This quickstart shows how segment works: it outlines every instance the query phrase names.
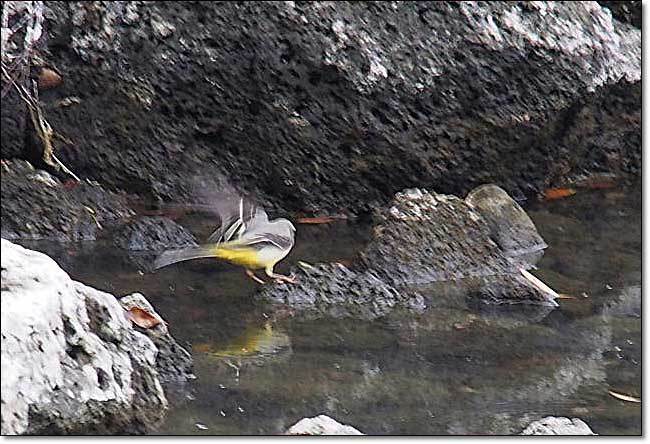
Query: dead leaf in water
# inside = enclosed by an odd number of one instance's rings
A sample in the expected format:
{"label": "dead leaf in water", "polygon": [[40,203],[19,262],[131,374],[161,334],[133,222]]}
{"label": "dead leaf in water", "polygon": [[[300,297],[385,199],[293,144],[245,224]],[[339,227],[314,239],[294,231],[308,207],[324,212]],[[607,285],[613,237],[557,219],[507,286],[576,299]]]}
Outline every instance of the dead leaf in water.
{"label": "dead leaf in water", "polygon": [[608,189],[615,188],[619,179],[616,175],[609,173],[595,173],[587,177],[577,181],[575,185],[580,188],[595,189]]}
{"label": "dead leaf in water", "polygon": [[544,191],[544,200],[548,201],[555,200],[568,197],[576,194],[576,190],[571,188],[552,188]]}
{"label": "dead leaf in water", "polygon": [[37,80],[39,88],[44,90],[53,88],[59,86],[63,81],[61,75],[52,69],[48,68],[42,68],[38,76]]}
{"label": "dead leaf in water", "polygon": [[333,222],[339,220],[343,220],[347,219],[345,216],[340,215],[336,216],[331,216],[309,217],[299,218],[295,221],[300,224],[325,224]]}
{"label": "dead leaf in water", "polygon": [[622,394],[609,390],[608,393],[612,396],[616,398],[621,400],[630,402],[639,403],[641,402],[641,399],[639,398],[623,394]]}
{"label": "dead leaf in water", "polygon": [[138,326],[142,328],[147,329],[151,328],[163,323],[163,320],[147,311],[141,308],[137,307],[131,307],[127,312],[127,318],[132,322]]}
{"label": "dead leaf in water", "polygon": [[597,190],[604,189],[610,189],[615,188],[617,184],[613,181],[609,182],[605,181],[597,181],[593,182],[590,182],[585,185],[586,188]]}

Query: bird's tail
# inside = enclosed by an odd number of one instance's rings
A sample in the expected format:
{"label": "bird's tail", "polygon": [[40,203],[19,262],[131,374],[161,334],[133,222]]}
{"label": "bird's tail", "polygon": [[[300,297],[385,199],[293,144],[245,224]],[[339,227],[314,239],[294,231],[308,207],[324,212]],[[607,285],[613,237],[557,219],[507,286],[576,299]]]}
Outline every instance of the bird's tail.
{"label": "bird's tail", "polygon": [[199,246],[165,251],[158,257],[154,263],[154,268],[158,269],[175,263],[199,258],[216,257],[220,256],[218,252],[219,248],[219,244],[207,244]]}
{"label": "bird's tail", "polygon": [[227,260],[238,264],[245,265],[249,263],[254,263],[254,250],[241,248],[241,243],[237,240],[233,241],[217,243],[211,243],[198,246],[165,251],[158,257],[154,263],[154,269],[158,269],[175,263],[200,258],[204,258],[213,257]]}

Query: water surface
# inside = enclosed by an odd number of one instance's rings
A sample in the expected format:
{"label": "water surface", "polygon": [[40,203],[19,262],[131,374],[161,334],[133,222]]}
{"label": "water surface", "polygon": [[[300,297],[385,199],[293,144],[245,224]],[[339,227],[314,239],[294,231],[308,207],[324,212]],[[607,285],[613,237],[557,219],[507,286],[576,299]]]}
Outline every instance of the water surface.
{"label": "water surface", "polygon": [[[580,417],[598,434],[641,434],[641,405],[614,399],[607,390],[641,397],[641,192],[637,190],[612,189],[585,191],[555,202],[537,203],[526,208],[549,247],[534,273],[557,291],[573,298],[560,300],[560,307],[548,313],[531,312],[523,308],[480,310],[466,306],[463,299],[439,285],[424,290],[433,302],[425,313],[397,313],[371,322],[355,319],[303,319],[298,315],[268,310],[251,298],[256,286],[240,269],[208,260],[179,264],[154,273],[142,273],[126,253],[96,243],[59,246],[43,243],[29,245],[53,255],[73,278],[117,295],[141,291],[169,323],[172,334],[194,354],[196,379],[189,386],[169,389],[171,409],[157,434],[278,434],[303,417],[325,414],[370,434],[517,434],[531,421],[547,415]],[[296,249],[277,271],[284,272],[295,261],[351,260],[367,239],[368,228],[338,223],[333,226],[299,226]],[[200,231],[205,224],[192,225]]]}

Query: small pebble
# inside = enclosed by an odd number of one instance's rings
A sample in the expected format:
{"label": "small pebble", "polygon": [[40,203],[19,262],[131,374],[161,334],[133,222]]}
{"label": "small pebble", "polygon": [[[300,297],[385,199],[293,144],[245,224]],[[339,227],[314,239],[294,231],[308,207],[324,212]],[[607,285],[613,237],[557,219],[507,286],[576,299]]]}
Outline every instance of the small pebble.
{"label": "small pebble", "polygon": [[198,423],[195,423],[195,427],[200,430],[208,430],[208,428],[205,424],[196,422]]}
{"label": "small pebble", "polygon": [[220,412],[219,412],[221,416],[225,417],[226,416],[225,412],[221,410]]}
{"label": "small pebble", "polygon": [[608,284],[604,286],[606,287],[605,288],[608,290],[612,290],[614,288]]}

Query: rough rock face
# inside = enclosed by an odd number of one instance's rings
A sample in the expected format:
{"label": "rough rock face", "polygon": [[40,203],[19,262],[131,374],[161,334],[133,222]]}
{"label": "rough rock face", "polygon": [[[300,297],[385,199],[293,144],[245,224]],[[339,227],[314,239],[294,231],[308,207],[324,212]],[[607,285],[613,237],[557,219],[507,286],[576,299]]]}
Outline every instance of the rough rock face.
{"label": "rough rock face", "polygon": [[24,248],[2,239],[2,434],[141,433],[151,429],[163,416],[167,403],[156,368],[158,349],[147,336],[135,331],[125,316],[125,311],[113,296],[74,281],[47,256]]}
{"label": "rough rock face", "polygon": [[[180,346],[177,342],[170,334],[167,326],[164,322],[154,327],[145,330],[135,326],[135,329],[147,335],[152,341],[158,350],[156,357],[156,365],[160,381],[164,383],[169,382],[185,382],[189,379],[194,379],[195,377],[192,371],[193,362],[190,353]],[[160,317],[144,296],[139,293],[135,293],[122,297],[119,301],[122,306],[127,310],[133,307],[138,307],[146,310],[155,316]]]}
{"label": "rough rock face", "polygon": [[520,435],[596,435],[585,422],[577,418],[572,419],[564,417],[557,417],[549,416],[530,424]]}
{"label": "rough rock face", "polygon": [[[52,126],[74,143],[58,147],[59,156],[72,171],[112,188],[165,199],[177,199],[188,192],[187,179],[198,175],[231,182],[287,210],[342,209],[359,212],[384,203],[398,190],[419,185],[460,196],[481,183],[495,182],[510,192],[529,194],[568,176],[593,171],[639,172],[640,137],[623,137],[640,133],[640,30],[612,19],[610,11],[594,2],[539,3],[531,2],[306,2],[183,3],[133,2],[47,2],[43,61],[63,74],[63,85],[40,94]],[[3,154],[6,134],[17,134],[13,100],[2,100]],[[630,105],[624,115],[597,105],[624,101]],[[2,156],[16,155],[14,146]]]}
{"label": "rough rock face", "polygon": [[418,310],[425,309],[425,303],[420,295],[400,292],[383,281],[373,271],[355,272],[340,264],[318,264],[314,266],[303,265],[292,268],[292,274],[297,277],[298,283],[288,285],[284,284],[264,287],[256,296],[264,300],[285,305],[300,311],[302,317],[308,317],[310,313],[320,316],[327,315],[336,318],[349,317],[369,320],[386,315],[396,308],[403,307]]}
{"label": "rough rock face", "polygon": [[312,418],[304,418],[289,428],[286,434],[291,435],[326,435],[330,436],[335,435],[364,435],[364,434],[352,426],[344,425],[325,415],[320,415]]}
{"label": "rough rock face", "polygon": [[113,234],[112,239],[115,244],[124,249],[132,251],[152,251],[150,252],[162,251],[168,248],[176,248],[197,245],[196,240],[192,234],[184,228],[168,218],[162,217],[149,217],[145,216],[132,223],[124,225],[118,232]]}
{"label": "rough rock face", "polygon": [[438,281],[508,273],[512,267],[503,252],[491,237],[490,228],[477,212],[457,197],[416,189],[412,189],[397,193],[388,207],[378,213],[379,224],[373,228],[375,236],[361,254],[364,266],[369,269],[378,270],[387,281],[402,285],[419,284]]}
{"label": "rough rock face", "polygon": [[65,185],[45,171],[34,169],[27,161],[3,161],[2,168],[1,205],[2,209],[1,223],[2,237],[9,239],[46,239],[67,241],[86,240],[94,240],[104,227],[117,224],[135,214],[127,204],[125,196],[106,191],[99,185],[84,181],[71,188]]}
{"label": "rough rock face", "polygon": [[131,263],[139,269],[148,272],[153,271],[156,257],[162,251],[168,248],[179,248],[187,246],[198,245],[192,233],[172,220],[165,217],[154,217],[144,216],[118,227],[106,235],[114,245],[129,251],[128,256]]}

